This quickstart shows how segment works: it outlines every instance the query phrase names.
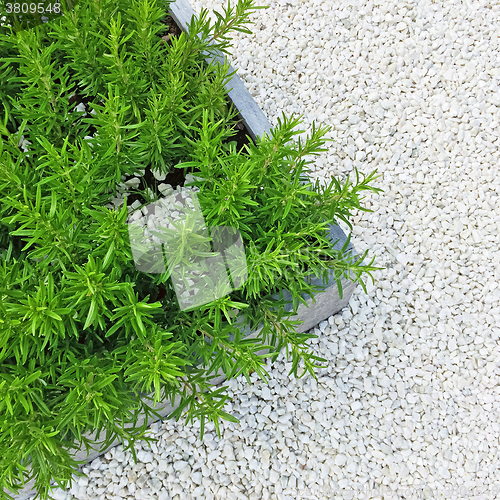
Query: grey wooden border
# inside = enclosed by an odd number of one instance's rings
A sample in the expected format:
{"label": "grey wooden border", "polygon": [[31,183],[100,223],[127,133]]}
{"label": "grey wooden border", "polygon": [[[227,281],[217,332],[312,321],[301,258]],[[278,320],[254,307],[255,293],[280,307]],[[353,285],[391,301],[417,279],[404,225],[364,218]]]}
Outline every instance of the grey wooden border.
{"label": "grey wooden border", "polygon": [[[356,286],[354,282],[342,278],[343,299],[339,295],[333,271],[330,271],[327,287],[320,278],[309,278],[308,282],[325,289],[314,296],[314,301],[307,294],[301,293],[308,305],[300,304],[297,311],[297,315],[291,319],[304,321],[295,330],[300,333],[306,332],[330,316],[337,313],[347,305]],[[248,91],[240,77],[235,73],[231,80],[225,87],[230,88],[229,97],[237,109],[253,140],[258,136],[262,137],[264,133],[270,135],[271,125],[266,116]],[[186,31],[189,23],[195,14],[187,0],[176,0],[170,7],[170,14],[179,27]],[[109,447],[102,451],[95,450],[88,454],[83,443],[78,451],[74,453],[74,459],[78,461],[84,460],[88,463],[121,443],[118,438]],[[329,228],[328,238],[332,243],[332,248],[340,250],[348,238],[337,224],[332,224]],[[174,406],[167,402],[161,402],[152,408],[164,418],[178,407],[181,399],[178,395],[174,400]],[[30,480],[17,495],[9,492],[16,500],[27,500],[33,498],[36,493],[33,489],[34,480]],[[257,338],[262,328],[262,324],[257,330],[250,332],[249,326],[242,324],[241,320],[236,322],[244,327],[240,329],[245,338]],[[213,386],[221,385],[226,379],[221,368],[217,377],[212,379]],[[355,260],[360,259],[350,242],[347,251]],[[289,291],[283,290],[284,300],[291,300],[292,296]],[[84,434],[92,441],[96,438],[97,432]],[[144,423],[144,415],[138,418],[137,427]],[[148,427],[157,421],[156,417],[148,419]],[[292,303],[284,307],[287,312],[292,311]],[[258,354],[268,353],[269,349],[259,350]],[[215,58],[224,64],[224,58],[219,56]],[[129,424],[124,428],[131,428],[133,424]],[[279,298],[279,293],[272,297]],[[230,72],[235,71],[231,65]],[[232,333],[230,340],[235,337]],[[98,443],[104,443],[103,439]],[[82,465],[79,470],[86,466]]]}

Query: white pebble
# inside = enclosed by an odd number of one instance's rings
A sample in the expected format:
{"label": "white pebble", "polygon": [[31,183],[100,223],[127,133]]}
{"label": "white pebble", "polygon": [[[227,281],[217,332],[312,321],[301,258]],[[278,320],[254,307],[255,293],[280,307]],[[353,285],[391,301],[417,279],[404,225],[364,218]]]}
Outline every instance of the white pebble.
{"label": "white pebble", "polygon": [[176,470],[178,471],[182,469],[188,465],[188,462],[179,460],[173,463],[174,470]]}

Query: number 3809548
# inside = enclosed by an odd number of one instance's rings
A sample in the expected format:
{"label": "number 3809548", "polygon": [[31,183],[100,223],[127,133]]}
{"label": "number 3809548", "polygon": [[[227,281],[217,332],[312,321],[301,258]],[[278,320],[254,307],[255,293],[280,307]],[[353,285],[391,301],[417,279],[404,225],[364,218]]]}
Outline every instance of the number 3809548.
{"label": "number 3809548", "polygon": [[60,14],[60,3],[49,4],[39,3],[38,4],[32,3],[6,3],[6,14],[26,14],[30,13],[32,14],[37,13],[41,14],[52,13]]}

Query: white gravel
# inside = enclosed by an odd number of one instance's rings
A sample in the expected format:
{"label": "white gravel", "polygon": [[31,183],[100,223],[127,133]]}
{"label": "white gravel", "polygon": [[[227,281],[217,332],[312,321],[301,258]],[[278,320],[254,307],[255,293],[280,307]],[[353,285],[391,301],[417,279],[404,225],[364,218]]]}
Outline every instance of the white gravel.
{"label": "white gravel", "polygon": [[[368,248],[386,270],[375,273],[375,286],[368,281],[368,296],[358,287],[345,311],[320,324],[313,351],[328,359],[329,368],[318,371],[318,383],[309,374],[300,380],[286,376],[291,367],[283,353],[271,369],[269,387],[254,376],[252,386],[245,379],[229,381],[233,402],[225,410],[241,417],[241,425],[222,423],[223,439],[219,440],[211,423],[202,444],[198,441],[199,427],[170,420],[151,430],[162,435],[159,444],[140,452],[138,465],[119,446],[84,469],[89,479],[80,479],[69,495],[60,490],[57,498],[96,499],[310,500],[383,499],[491,499],[500,497],[500,429],[498,409],[500,402],[500,252],[499,154],[500,88],[500,5],[498,1],[421,0],[417,2],[363,1],[259,0],[272,8],[255,13],[254,35],[235,34],[233,65],[274,126],[282,111],[306,114],[303,126],[310,132],[312,120],[334,127],[329,136],[336,140],[317,162],[313,178],[343,177],[356,166],[367,174],[377,167],[384,177],[376,184],[386,192],[369,196],[364,204],[375,212],[355,217],[353,242],[359,253]],[[195,11],[217,4],[192,0]]]}

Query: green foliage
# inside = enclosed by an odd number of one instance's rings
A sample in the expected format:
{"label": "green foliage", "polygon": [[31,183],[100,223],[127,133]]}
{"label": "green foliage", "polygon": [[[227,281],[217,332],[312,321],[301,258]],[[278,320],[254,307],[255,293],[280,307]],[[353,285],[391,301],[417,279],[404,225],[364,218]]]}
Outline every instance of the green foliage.
{"label": "green foliage", "polygon": [[[16,492],[33,477],[40,498],[49,498],[51,482],[65,489],[78,465],[70,456],[83,443],[89,451],[105,430],[104,450],[116,437],[134,454],[136,440],[155,441],[146,435],[148,416],[157,414],[148,403],[182,396],[180,406],[168,417],[200,418],[202,438],[206,419],[213,421],[219,433],[219,418],[233,422],[239,421],[222,410],[228,400],[223,387],[214,389],[210,381],[221,368],[228,379],[252,370],[266,380],[265,358],[276,359],[283,345],[292,356],[294,376],[301,358],[311,375],[324,359],[310,354],[306,342],[315,335],[295,333],[295,315],[304,293],[312,297],[321,290],[304,279],[314,275],[325,278],[333,271],[340,294],[342,276],[364,285],[361,275],[379,269],[346,254],[348,241],[342,250],[334,250],[327,238],[327,226],[337,218],[349,224],[352,210],[362,210],[360,192],[381,190],[369,186],[376,173],[342,185],[334,178],[326,188],[308,181],[306,155],[321,155],[329,128],[315,128],[303,143],[293,141],[300,118],[282,117],[272,133],[237,151],[234,143],[236,112],[227,99],[228,63],[205,62],[206,56],[229,52],[231,31],[251,32],[245,27],[254,9],[253,0],[240,0],[234,8],[228,5],[211,26],[205,9],[190,25],[189,32],[163,42],[168,0],[80,0],[72,11],[30,30],[0,26],[0,383],[0,499],[12,498],[4,489]],[[198,198],[207,227],[226,226],[238,229],[244,242],[248,275],[244,284],[208,304],[186,311],[180,308],[169,273],[153,274],[137,270],[132,255],[127,220],[132,211],[126,200],[121,210],[109,208],[121,181],[148,168],[168,174],[180,169],[195,174]],[[259,338],[245,340],[234,322],[238,317],[252,329],[264,325]],[[196,253],[192,238],[181,242],[179,262],[185,267],[185,254]],[[293,296],[293,311],[285,313],[286,300],[272,296],[286,288]],[[135,191],[142,203],[159,199],[158,192]],[[232,270],[231,279],[244,277],[244,265]],[[75,109],[77,102],[86,104],[88,115]],[[143,425],[137,425],[140,414],[147,415]],[[95,442],[85,435],[97,430]],[[263,349],[271,349],[267,355],[256,354]]]}

